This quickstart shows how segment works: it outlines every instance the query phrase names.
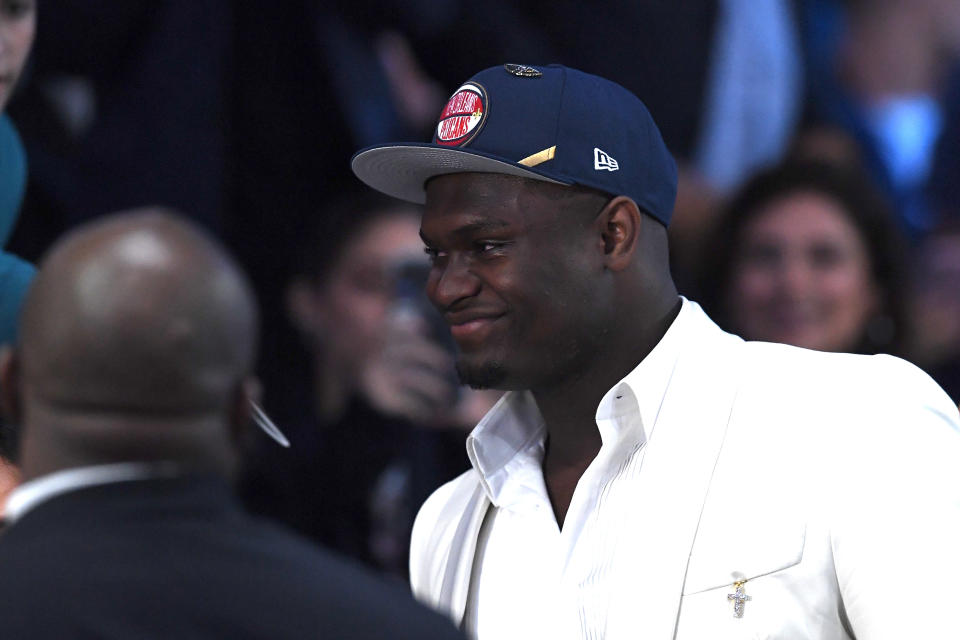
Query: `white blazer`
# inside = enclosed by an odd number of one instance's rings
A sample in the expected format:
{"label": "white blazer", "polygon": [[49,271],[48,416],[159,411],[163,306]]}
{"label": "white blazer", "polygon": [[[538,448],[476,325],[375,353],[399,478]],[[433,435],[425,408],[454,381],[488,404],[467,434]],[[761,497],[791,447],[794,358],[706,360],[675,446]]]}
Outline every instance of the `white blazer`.
{"label": "white blazer", "polygon": [[[628,514],[621,534],[637,541],[636,552],[615,567],[634,588],[619,591],[610,605],[604,638],[610,639],[784,638],[791,640],[960,638],[960,417],[950,399],[928,376],[909,363],[892,357],[820,353],[781,345],[747,342],[723,332],[694,304],[697,316],[668,388],[658,426],[647,445],[638,484],[636,512]],[[421,508],[414,527],[410,563],[412,587],[417,598],[461,624],[469,593],[477,535],[490,503],[473,468],[436,491]],[[743,618],[734,617],[731,598],[740,580],[749,598]],[[641,487],[670,487],[669,491],[645,490]]]}

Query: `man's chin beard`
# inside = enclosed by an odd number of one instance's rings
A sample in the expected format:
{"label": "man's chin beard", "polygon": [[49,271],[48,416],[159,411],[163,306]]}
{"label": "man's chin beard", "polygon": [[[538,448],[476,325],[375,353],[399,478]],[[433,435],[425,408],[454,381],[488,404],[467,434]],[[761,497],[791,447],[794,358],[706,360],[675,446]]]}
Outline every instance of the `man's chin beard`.
{"label": "man's chin beard", "polygon": [[457,372],[461,383],[475,389],[499,389],[507,376],[507,372],[502,362],[493,361],[472,365],[459,360],[456,364]]}

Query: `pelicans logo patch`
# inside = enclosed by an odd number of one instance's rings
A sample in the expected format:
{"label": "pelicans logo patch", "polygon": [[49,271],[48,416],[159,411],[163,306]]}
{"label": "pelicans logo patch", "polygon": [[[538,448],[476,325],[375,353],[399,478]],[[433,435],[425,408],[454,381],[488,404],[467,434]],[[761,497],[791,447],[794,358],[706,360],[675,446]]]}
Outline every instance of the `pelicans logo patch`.
{"label": "pelicans logo patch", "polygon": [[448,101],[441,114],[436,130],[434,143],[446,146],[462,146],[471,140],[480,130],[487,116],[488,104],[486,90],[476,82],[468,82],[459,88]]}

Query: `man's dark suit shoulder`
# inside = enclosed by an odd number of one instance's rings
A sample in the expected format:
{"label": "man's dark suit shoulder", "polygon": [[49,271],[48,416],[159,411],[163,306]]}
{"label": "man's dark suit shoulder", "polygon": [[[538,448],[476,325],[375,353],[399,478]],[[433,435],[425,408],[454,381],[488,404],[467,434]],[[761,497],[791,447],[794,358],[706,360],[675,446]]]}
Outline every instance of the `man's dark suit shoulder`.
{"label": "man's dark suit shoulder", "polygon": [[69,492],[41,504],[4,532],[0,545],[0,618],[5,638],[97,637],[102,638],[306,638],[429,638],[460,637],[447,621],[415,604],[405,588],[389,584],[279,528],[246,515],[237,506],[224,482],[213,478],[179,478],[118,483]]}

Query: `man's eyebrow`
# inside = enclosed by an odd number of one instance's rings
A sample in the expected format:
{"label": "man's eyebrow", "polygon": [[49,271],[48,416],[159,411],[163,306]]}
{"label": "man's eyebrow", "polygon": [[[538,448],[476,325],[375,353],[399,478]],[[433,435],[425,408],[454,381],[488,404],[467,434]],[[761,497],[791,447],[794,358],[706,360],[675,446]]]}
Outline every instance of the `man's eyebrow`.
{"label": "man's eyebrow", "polygon": [[[509,222],[498,219],[484,218],[470,221],[458,227],[450,233],[454,236],[460,239],[482,233],[496,231],[511,226]],[[431,243],[421,228],[419,235],[424,242],[429,245]]]}

